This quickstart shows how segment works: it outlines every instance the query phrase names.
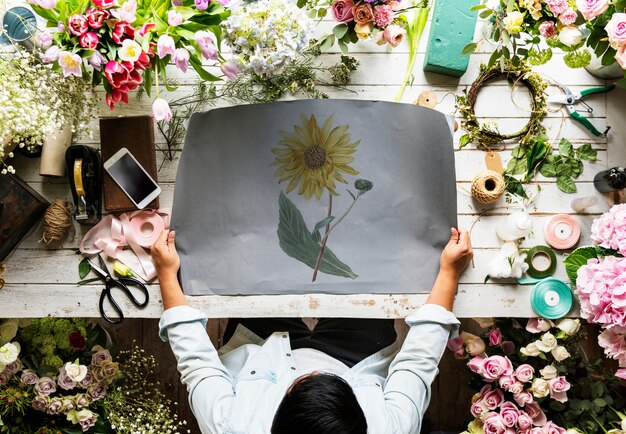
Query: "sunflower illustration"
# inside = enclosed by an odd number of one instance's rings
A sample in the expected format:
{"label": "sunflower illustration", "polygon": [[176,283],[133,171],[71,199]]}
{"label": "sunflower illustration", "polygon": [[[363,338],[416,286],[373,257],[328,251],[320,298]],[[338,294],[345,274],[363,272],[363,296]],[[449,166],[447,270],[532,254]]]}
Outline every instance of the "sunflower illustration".
{"label": "sunflower illustration", "polygon": [[342,175],[359,175],[357,171],[349,165],[354,161],[353,155],[361,140],[351,143],[351,136],[348,132],[348,126],[344,125],[332,127],[333,116],[328,116],[321,129],[315,116],[308,117],[301,113],[301,125],[294,125],[294,130],[290,132],[281,131],[282,139],[278,143],[279,147],[271,150],[276,157],[272,165],[278,166],[274,174],[279,180],[279,184],[288,180],[287,194],[298,187],[298,194],[302,195],[308,200],[314,195],[319,201],[325,189],[332,195],[337,195],[336,188],[336,182],[348,184]]}

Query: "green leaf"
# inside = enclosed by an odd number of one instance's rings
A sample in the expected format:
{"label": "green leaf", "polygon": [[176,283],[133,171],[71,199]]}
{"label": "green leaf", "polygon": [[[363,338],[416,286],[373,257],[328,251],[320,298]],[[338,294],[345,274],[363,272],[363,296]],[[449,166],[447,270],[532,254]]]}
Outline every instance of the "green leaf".
{"label": "green leaf", "polygon": [[504,177],[505,179],[506,191],[511,194],[519,196],[523,198],[527,198],[526,190],[525,191],[521,182],[515,178],[505,173]]}
{"label": "green leaf", "polygon": [[470,8],[471,11],[478,11],[486,8],[486,5],[482,4],[478,4]]}
{"label": "green leaf", "polygon": [[557,175],[556,168],[556,164],[552,163],[544,162],[541,167],[540,170],[541,175],[545,177],[556,177]]}
{"label": "green leaf", "polygon": [[601,398],[596,398],[592,403],[601,408],[606,406],[607,404],[605,400]]}
{"label": "green leaf", "polygon": [[589,259],[605,257],[606,256],[617,256],[616,252],[596,246],[588,246],[586,247],[582,247],[575,250],[563,261],[566,269],[566,273],[572,285],[575,285],[578,270],[581,266],[586,265]]}
{"label": "green leaf", "polygon": [[573,153],[573,145],[566,139],[564,138],[560,140],[559,147],[559,154],[565,157],[571,157]]}
{"label": "green leaf", "polygon": [[90,273],[91,269],[91,265],[88,259],[89,258],[83,258],[79,264],[78,269],[80,279],[83,279]]}
{"label": "green leaf", "polygon": [[[302,215],[293,202],[281,191],[279,198],[279,223],[277,233],[279,240],[279,244],[283,251],[289,256],[307,265],[313,269],[315,266],[320,249],[320,246],[308,229]],[[319,271],[324,273],[353,279],[358,277],[349,266],[340,261],[328,247],[326,247],[320,263]]]}
{"label": "green leaf", "polygon": [[479,16],[481,18],[485,19],[489,17],[490,17],[493,12],[494,11],[490,9],[486,9],[480,13]]}
{"label": "green leaf", "polygon": [[307,0],[298,0],[297,3],[298,8],[302,8],[306,6],[307,2]]}
{"label": "green leaf", "polygon": [[509,162],[507,166],[507,171],[514,175],[525,173],[528,166],[527,160],[526,156],[522,158],[512,158]]}
{"label": "green leaf", "polygon": [[559,176],[557,179],[557,187],[562,191],[566,193],[575,193],[577,190],[576,186],[573,179],[570,176],[566,175],[564,176]]}
{"label": "green leaf", "polygon": [[593,149],[591,144],[583,144],[576,149],[576,154],[579,159],[583,160],[596,161],[597,159],[597,150]]}
{"label": "green leaf", "polygon": [[320,44],[320,50],[323,52],[327,51],[333,46],[335,41],[335,37],[334,34],[330,34],[332,35],[327,35],[322,41]]}
{"label": "green leaf", "polygon": [[468,134],[464,134],[466,135],[461,136],[459,140],[459,149],[461,149],[470,143],[470,137]]}
{"label": "green leaf", "polygon": [[191,55],[189,61],[194,69],[203,80],[210,81],[216,81],[220,80],[218,77],[210,73],[203,68],[202,64],[195,55]]}
{"label": "green leaf", "polygon": [[461,55],[466,56],[471,54],[476,51],[476,50],[478,47],[477,43],[472,42],[472,43],[467,44],[462,50]]}
{"label": "green leaf", "polygon": [[348,25],[344,23],[343,23],[334,27],[332,30],[336,38],[340,39],[344,37],[348,31],[349,29]]}
{"label": "green leaf", "polygon": [[318,222],[315,226],[313,230],[313,232],[317,232],[324,227],[331,223],[335,218],[334,216],[328,216]]}
{"label": "green leaf", "polygon": [[533,176],[538,165],[542,162],[545,155],[547,151],[548,145],[542,141],[538,140],[532,145],[530,152],[527,157],[527,172],[526,179],[529,180]]}
{"label": "green leaf", "polygon": [[328,13],[328,9],[324,8],[322,8],[318,10],[317,17],[321,19],[326,17],[327,13]]}
{"label": "green leaf", "polygon": [[346,54],[350,51],[348,49],[348,45],[342,40],[338,40],[338,45],[342,53]]}

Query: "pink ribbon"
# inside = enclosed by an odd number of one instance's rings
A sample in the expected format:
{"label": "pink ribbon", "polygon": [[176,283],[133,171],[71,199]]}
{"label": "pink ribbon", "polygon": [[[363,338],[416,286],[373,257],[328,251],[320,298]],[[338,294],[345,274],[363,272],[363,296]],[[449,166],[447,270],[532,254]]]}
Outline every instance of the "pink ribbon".
{"label": "pink ribbon", "polygon": [[[80,252],[86,255],[93,255],[103,252],[108,256],[120,260],[146,281],[150,281],[156,277],[156,271],[150,255],[145,249],[151,247],[163,230],[169,228],[170,209],[161,209],[159,210],[143,210],[121,214],[118,218],[108,214],[99,223],[87,232],[80,244]],[[124,248],[130,246],[130,250]]]}

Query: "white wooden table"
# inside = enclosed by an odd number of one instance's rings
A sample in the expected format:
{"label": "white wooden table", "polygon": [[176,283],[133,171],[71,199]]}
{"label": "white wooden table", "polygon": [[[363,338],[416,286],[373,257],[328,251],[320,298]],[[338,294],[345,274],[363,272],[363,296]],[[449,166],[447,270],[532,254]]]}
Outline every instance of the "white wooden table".
{"label": "white wooden table", "polygon": [[[84,316],[99,317],[98,302],[101,285],[76,286],[80,256],[75,252],[84,230],[77,225],[76,237],[55,250],[37,242],[42,234],[39,224],[6,261],[5,287],[0,290],[0,317]],[[478,219],[471,234],[476,259],[462,276],[454,312],[460,317],[533,316],[529,302],[530,286],[519,286],[509,282],[483,284],[490,259],[500,247],[494,228],[510,211],[503,199],[494,206],[483,206],[473,202],[469,195],[470,180],[484,167],[484,153],[471,145],[456,154],[457,199],[459,225],[469,228]],[[626,163],[626,91],[617,90],[608,95],[597,95],[587,100],[595,109],[592,120],[601,131],[607,123],[613,127],[608,139],[598,139],[567,117],[565,111],[550,113],[545,122],[549,136],[555,145],[562,136],[576,145],[590,142],[598,152],[599,162],[585,164],[584,172],[577,182],[578,192],[575,196],[561,193],[552,179],[538,178],[529,190],[541,190],[530,209],[535,225],[535,232],[523,242],[523,247],[544,244],[542,226],[551,215],[561,213],[574,214],[569,203],[576,196],[598,195],[600,201],[585,214],[576,216],[582,227],[581,245],[589,244],[589,228],[594,217],[608,209],[608,199],[595,191],[592,181],[595,173],[607,167]],[[310,295],[253,296],[215,296],[189,297],[190,303],[206,312],[209,317],[292,316],[314,317],[331,316],[384,318],[403,317],[425,302],[427,294],[370,295]],[[352,98],[392,101],[401,83],[407,61],[408,45],[403,45],[390,52],[370,41],[350,48],[360,63],[349,87],[357,94],[324,88],[332,98]],[[428,32],[428,28],[422,39],[414,73],[413,86],[407,88],[403,101],[412,103],[422,91],[429,90],[437,94],[439,102],[436,109],[448,114],[454,111],[454,95],[461,92],[477,77],[479,64],[489,59],[488,47],[472,56],[468,72],[459,80],[423,72],[422,67]],[[476,114],[497,121],[503,132],[516,130],[525,123],[528,116],[528,98],[523,88],[514,93],[515,105],[511,99],[511,91],[505,82],[498,82],[481,92]],[[14,160],[18,175],[49,200],[71,198],[67,181],[44,178],[38,175],[39,160],[20,158]],[[536,69],[551,79],[576,89],[582,89],[603,83],[582,70],[569,70],[560,60],[562,56],[556,53],[551,63]],[[161,205],[171,205],[179,153],[173,162],[165,161],[158,175],[162,190]],[[138,310],[127,304],[121,304],[128,317],[158,318],[163,310],[157,285],[150,285],[151,300],[147,309]],[[133,101],[129,106],[119,105],[112,115],[134,115],[150,112],[150,99],[145,97],[140,101]],[[192,91],[195,77],[191,72],[184,76],[172,69],[172,74],[181,84],[173,96]],[[99,147],[98,121],[93,120],[94,139],[78,138],[75,142]],[[331,64],[339,60],[337,51],[321,56],[320,61]],[[501,154],[506,163],[515,144],[510,143]],[[564,267],[560,262],[555,276],[565,279]],[[319,29],[328,31],[334,23],[322,22]],[[157,135],[157,146],[165,146],[163,138]],[[102,115],[111,115],[103,102]],[[455,133],[455,147],[463,132]],[[158,165],[165,157],[158,151]]]}

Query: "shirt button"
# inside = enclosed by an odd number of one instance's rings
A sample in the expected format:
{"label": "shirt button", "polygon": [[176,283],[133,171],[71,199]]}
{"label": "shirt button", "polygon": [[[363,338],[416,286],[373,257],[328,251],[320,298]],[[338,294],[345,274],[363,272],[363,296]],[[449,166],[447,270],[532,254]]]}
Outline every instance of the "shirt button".
{"label": "shirt button", "polygon": [[257,372],[253,370],[252,372],[251,370],[251,375],[253,375]]}
{"label": "shirt button", "polygon": [[295,369],[297,368],[292,366],[291,369],[293,370],[297,370]]}
{"label": "shirt button", "polygon": [[285,334],[281,337],[285,338],[289,337]]}
{"label": "shirt button", "polygon": [[291,357],[291,353],[287,353],[286,355],[287,357]]}

